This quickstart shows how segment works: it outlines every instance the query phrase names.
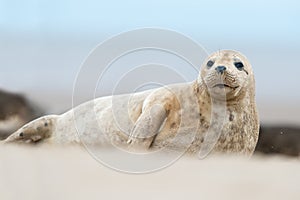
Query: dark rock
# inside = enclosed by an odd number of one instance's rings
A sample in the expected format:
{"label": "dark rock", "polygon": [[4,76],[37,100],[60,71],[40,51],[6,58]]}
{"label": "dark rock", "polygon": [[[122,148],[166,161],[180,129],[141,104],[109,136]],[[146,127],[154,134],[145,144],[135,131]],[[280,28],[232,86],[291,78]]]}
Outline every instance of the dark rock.
{"label": "dark rock", "polygon": [[256,153],[273,154],[279,154],[291,156],[299,156],[300,154],[300,129],[299,127],[291,126],[280,126],[278,125],[274,126],[268,125],[270,126],[261,126],[260,130],[260,134],[257,146],[255,151]]}
{"label": "dark rock", "polygon": [[36,106],[35,106],[30,102],[23,96],[19,94],[16,94],[1,90],[0,91],[0,140],[4,139],[8,136],[26,123],[42,115],[44,113]]}

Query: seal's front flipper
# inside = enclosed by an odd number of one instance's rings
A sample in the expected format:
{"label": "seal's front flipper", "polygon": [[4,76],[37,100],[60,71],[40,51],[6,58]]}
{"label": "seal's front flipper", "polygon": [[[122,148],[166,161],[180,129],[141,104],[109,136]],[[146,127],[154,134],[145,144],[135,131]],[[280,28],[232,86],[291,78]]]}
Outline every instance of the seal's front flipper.
{"label": "seal's front flipper", "polygon": [[48,138],[51,137],[53,130],[54,124],[57,117],[56,115],[53,115],[49,116],[45,116],[37,119],[25,125],[7,138],[4,142],[5,143],[19,142],[28,143],[35,143]]}
{"label": "seal's front flipper", "polygon": [[165,110],[164,106],[157,104],[156,104],[143,111],[142,113],[136,122],[131,132],[128,140],[127,143],[131,145],[136,144],[140,147],[144,147],[149,148],[155,136],[159,131],[161,127],[167,116],[166,110]]}

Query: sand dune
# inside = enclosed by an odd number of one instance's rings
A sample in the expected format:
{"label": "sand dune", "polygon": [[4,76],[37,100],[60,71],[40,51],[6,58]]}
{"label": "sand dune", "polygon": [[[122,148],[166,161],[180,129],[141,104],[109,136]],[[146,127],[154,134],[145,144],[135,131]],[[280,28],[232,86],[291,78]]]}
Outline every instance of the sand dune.
{"label": "sand dune", "polygon": [[300,178],[300,160],[281,157],[263,157],[255,156],[249,160],[244,158],[236,157],[217,157],[200,160],[185,157],[166,169],[154,173],[139,175],[133,175],[117,172],[102,165],[92,158],[83,148],[71,146],[65,147],[24,147],[6,145],[0,147],[0,199],[74,199],[188,199],[265,199],[287,199],[291,200],[300,198],[299,182]]}

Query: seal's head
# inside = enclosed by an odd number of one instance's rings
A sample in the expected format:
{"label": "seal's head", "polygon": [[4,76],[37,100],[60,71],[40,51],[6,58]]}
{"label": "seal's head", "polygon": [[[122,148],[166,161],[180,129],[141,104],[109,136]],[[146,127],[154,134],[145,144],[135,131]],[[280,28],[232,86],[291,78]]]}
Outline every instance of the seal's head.
{"label": "seal's head", "polygon": [[201,73],[199,77],[198,82],[203,82],[208,89],[211,96],[216,99],[222,99],[222,97],[226,97],[227,100],[235,98],[243,93],[244,89],[253,89],[254,81],[253,75],[252,68],[247,58],[238,52],[231,50],[222,50],[211,54],[203,64],[201,68]]}

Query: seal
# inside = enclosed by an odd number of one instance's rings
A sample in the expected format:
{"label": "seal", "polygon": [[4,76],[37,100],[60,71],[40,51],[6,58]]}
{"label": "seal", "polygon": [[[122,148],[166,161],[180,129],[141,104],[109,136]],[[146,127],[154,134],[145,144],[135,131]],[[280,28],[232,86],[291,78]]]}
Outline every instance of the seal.
{"label": "seal", "polygon": [[247,58],[240,53],[232,50],[223,50],[214,53],[205,60],[201,68],[199,77],[193,82],[169,85],[164,87],[131,94],[127,94],[103,97],[84,103],[61,115],[44,116],[27,124],[11,135],[5,142],[26,142],[33,143],[41,141],[48,143],[62,144],[71,143],[100,144],[104,145],[106,142],[149,150],[167,147],[177,150],[187,146],[187,153],[197,153],[204,144],[211,143],[216,140],[212,150],[216,152],[235,153],[245,155],[252,155],[258,139],[259,129],[259,122],[255,99],[255,82],[252,67]]}

